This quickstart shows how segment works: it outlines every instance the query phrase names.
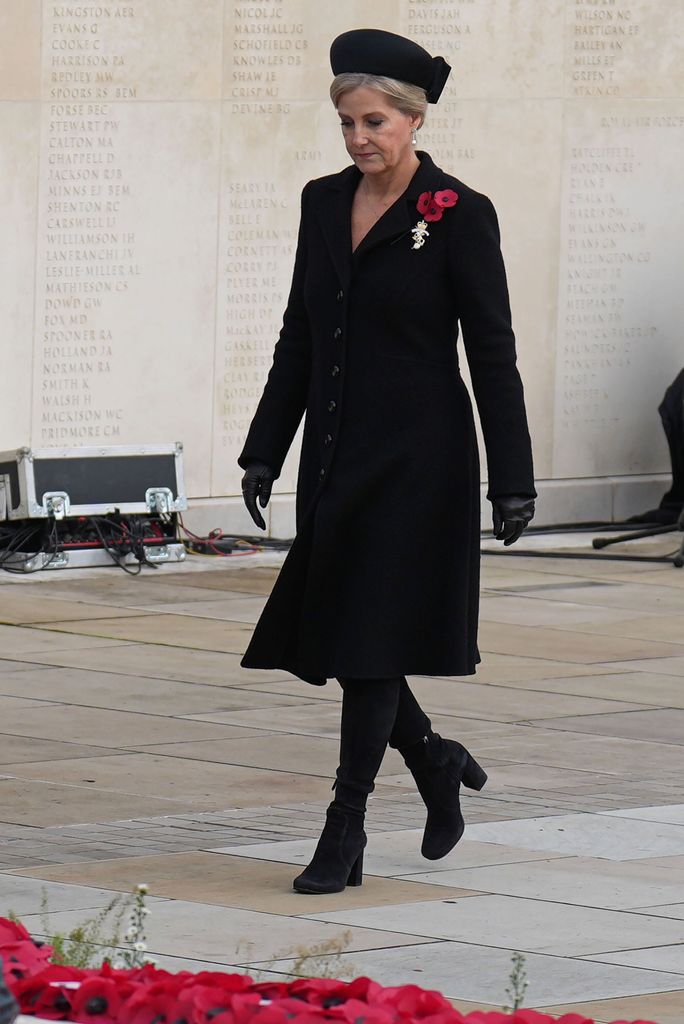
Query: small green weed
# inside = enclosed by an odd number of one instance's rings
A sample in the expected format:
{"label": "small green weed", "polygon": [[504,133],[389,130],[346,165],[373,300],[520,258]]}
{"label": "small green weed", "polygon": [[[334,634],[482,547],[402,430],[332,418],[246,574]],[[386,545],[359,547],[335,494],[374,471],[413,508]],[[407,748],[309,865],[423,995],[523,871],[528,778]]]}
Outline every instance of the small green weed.
{"label": "small green weed", "polygon": [[[148,890],[146,885],[140,883],[131,894],[118,894],[91,918],[75,926],[67,932],[53,931],[50,918],[49,897],[44,886],[41,893],[40,914],[41,928],[47,944],[53,948],[52,963],[82,968],[95,967],[106,961],[117,967],[134,967],[153,962],[144,955],[147,948],[144,931],[144,919],[150,912],[144,902]],[[129,911],[129,927],[122,939],[121,932],[125,915]],[[10,910],[7,917],[18,922],[19,916]]]}
{"label": "small green weed", "polygon": [[503,1007],[504,1012],[513,1012],[522,1007],[524,998],[525,992],[529,984],[526,975],[525,967],[526,959],[524,955],[518,952],[514,952],[512,958],[512,968],[509,977],[509,985],[506,989],[506,995],[508,996],[511,1006],[507,1005]]}

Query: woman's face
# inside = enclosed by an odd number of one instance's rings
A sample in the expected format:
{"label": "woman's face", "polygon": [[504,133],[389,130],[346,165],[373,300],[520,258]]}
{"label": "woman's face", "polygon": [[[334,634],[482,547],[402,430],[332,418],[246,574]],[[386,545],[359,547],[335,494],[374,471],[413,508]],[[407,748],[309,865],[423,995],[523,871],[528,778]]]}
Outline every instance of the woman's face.
{"label": "woman's face", "polygon": [[402,164],[413,151],[411,132],[419,123],[419,117],[403,113],[391,104],[386,96],[378,90],[366,87],[359,87],[343,94],[339,101],[337,109],[340,117],[345,146],[356,165],[365,174],[377,174],[391,170]]}

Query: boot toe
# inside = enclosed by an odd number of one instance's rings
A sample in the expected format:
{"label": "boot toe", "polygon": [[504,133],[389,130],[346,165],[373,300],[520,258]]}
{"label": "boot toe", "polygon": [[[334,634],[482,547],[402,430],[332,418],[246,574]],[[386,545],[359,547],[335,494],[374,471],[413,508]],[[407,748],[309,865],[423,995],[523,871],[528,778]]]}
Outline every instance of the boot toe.
{"label": "boot toe", "polygon": [[339,886],[334,883],[326,885],[325,883],[316,882],[316,880],[308,878],[303,874],[294,879],[293,884],[293,890],[298,893],[303,894],[326,894],[344,891],[345,885]]}

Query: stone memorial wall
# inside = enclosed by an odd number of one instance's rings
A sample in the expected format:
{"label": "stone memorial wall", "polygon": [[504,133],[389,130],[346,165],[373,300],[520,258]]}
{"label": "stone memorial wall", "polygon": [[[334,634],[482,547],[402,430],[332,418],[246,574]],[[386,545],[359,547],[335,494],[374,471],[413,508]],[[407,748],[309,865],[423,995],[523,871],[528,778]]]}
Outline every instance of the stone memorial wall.
{"label": "stone memorial wall", "polygon": [[[235,462],[269,368],[290,278],[302,185],[349,163],[328,94],[328,43],[341,30],[370,25],[404,33],[447,59],[454,69],[439,105],[431,108],[419,143],[447,170],[492,197],[499,215],[540,484],[539,521],[620,517],[652,505],[668,485],[669,458],[657,411],[662,392],[684,364],[684,289],[680,281],[684,227],[681,175],[684,158],[684,0],[378,0],[373,6],[352,0],[132,0],[108,3],[0,0],[0,324],[4,371],[0,379],[0,450],[28,444],[36,447],[183,441],[188,489],[198,525],[253,532],[239,500],[241,471]],[[297,441],[275,490],[270,525],[274,535],[292,535]]]}

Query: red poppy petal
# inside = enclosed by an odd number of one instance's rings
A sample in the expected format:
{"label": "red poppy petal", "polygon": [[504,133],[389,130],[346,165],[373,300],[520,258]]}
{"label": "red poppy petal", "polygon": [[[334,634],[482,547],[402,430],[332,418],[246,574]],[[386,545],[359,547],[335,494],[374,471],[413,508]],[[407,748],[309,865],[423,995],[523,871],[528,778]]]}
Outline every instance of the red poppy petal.
{"label": "red poppy petal", "polygon": [[450,189],[435,191],[434,200],[440,207],[451,207],[455,205],[458,200],[458,194],[454,191]]}
{"label": "red poppy petal", "polygon": [[427,212],[423,215],[426,222],[435,222],[441,220],[443,214],[443,210],[439,207],[434,204],[432,204]]}
{"label": "red poppy petal", "polygon": [[420,213],[425,213],[428,209],[432,201],[432,193],[428,191],[422,193],[419,197],[417,204],[417,208]]}

